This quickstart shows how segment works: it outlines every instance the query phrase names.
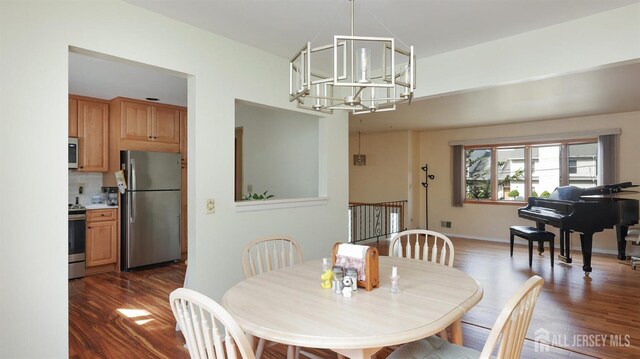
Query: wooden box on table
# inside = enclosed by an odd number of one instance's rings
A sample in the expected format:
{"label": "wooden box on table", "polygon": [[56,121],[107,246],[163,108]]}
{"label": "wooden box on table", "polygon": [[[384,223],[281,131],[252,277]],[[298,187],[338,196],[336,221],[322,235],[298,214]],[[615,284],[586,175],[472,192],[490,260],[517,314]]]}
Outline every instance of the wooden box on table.
{"label": "wooden box on table", "polygon": [[[367,291],[371,291],[374,287],[375,288],[379,287],[379,254],[377,248],[373,247],[369,247],[366,252],[364,259],[364,267],[365,281],[357,280],[357,286],[363,288]],[[337,256],[339,247],[342,243],[338,242],[334,244],[332,251],[332,264],[336,265]]]}

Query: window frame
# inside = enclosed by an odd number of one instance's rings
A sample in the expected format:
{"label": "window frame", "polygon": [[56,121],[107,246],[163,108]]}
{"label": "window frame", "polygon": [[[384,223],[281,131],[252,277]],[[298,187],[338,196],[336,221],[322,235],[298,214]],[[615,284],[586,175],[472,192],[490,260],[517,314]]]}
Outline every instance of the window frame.
{"label": "window frame", "polygon": [[[521,206],[527,203],[526,199],[531,196],[532,174],[532,167],[531,148],[555,145],[560,146],[560,185],[564,186],[568,185],[570,180],[568,147],[571,145],[593,143],[598,144],[599,140],[598,137],[588,138],[543,141],[527,142],[520,142],[493,144],[463,145],[462,149],[463,155],[467,150],[488,149],[491,151],[491,199],[478,199],[468,198],[466,184],[463,195],[465,204],[483,204],[516,205]],[[523,194],[524,201],[512,200],[501,200],[497,199],[498,192],[497,161],[497,155],[498,149],[512,149],[514,148],[523,148],[524,152],[525,193]],[[463,164],[464,170],[462,174],[464,183],[466,183],[467,175],[466,159]]]}

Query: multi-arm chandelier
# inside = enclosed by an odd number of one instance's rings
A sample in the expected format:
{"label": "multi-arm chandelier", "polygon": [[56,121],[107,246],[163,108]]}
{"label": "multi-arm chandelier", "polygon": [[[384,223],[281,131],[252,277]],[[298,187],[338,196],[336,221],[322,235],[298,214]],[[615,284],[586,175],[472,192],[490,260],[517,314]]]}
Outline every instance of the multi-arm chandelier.
{"label": "multi-arm chandelier", "polygon": [[351,4],[351,36],[335,35],[332,44],[312,48],[310,41],[290,60],[290,102],[297,101],[298,107],[313,110],[331,113],[336,109],[353,111],[354,114],[394,110],[399,103],[412,100],[415,83],[415,56],[413,46],[406,50],[395,47],[395,38],[354,36],[354,26],[355,0],[349,0]]}

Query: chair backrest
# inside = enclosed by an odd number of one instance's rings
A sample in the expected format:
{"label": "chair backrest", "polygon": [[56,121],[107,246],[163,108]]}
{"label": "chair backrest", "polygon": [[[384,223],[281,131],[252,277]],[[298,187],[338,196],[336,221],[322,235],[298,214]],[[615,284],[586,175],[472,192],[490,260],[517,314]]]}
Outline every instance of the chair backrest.
{"label": "chair backrest", "polygon": [[237,353],[244,359],[256,359],[250,344],[241,328],[224,308],[207,296],[192,290],[184,288],[179,288],[170,293],[170,304],[179,327],[185,338],[191,359],[212,358],[220,359],[229,358],[238,358]]}
{"label": "chair backrest", "polygon": [[454,249],[453,244],[448,237],[438,232],[427,230],[416,229],[414,230],[406,230],[398,233],[393,236],[390,242],[389,249],[389,256],[420,259],[445,265],[453,266],[454,258]]}
{"label": "chair backrest", "polygon": [[299,244],[291,237],[287,236],[270,236],[257,239],[251,242],[245,246],[242,252],[242,262],[245,279],[265,272],[290,266],[304,262]]}
{"label": "chair backrest", "polygon": [[492,353],[497,349],[496,359],[519,358],[527,331],[531,320],[534,309],[544,281],[540,276],[533,276],[525,282],[523,286],[512,296],[498,317],[492,329],[486,342],[480,357],[482,359],[487,359],[492,358]]}

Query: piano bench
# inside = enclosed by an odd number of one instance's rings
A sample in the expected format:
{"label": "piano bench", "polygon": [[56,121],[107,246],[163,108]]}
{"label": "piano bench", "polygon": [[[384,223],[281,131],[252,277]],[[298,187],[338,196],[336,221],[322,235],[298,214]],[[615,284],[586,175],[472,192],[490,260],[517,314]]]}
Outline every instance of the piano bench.
{"label": "piano bench", "polygon": [[550,259],[551,267],[554,267],[554,242],[555,234],[528,226],[510,226],[510,251],[511,257],[513,256],[514,236],[517,236],[528,240],[529,260],[529,267],[533,266],[532,265],[533,242],[541,242],[548,241],[550,249]]}

